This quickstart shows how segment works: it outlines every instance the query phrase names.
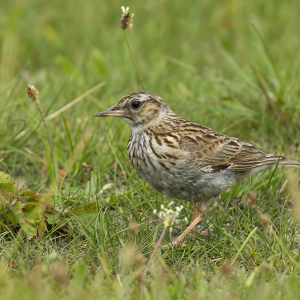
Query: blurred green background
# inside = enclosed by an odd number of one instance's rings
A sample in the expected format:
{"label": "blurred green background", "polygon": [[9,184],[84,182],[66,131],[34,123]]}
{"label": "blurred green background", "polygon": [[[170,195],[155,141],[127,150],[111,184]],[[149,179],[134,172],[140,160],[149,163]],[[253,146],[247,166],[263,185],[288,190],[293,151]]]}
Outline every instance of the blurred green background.
{"label": "blurred green background", "polygon": [[[252,139],[250,131],[252,125],[269,127],[263,121],[264,94],[251,67],[255,67],[267,83],[270,91],[280,102],[280,109],[291,114],[299,109],[299,34],[300,26],[298,21],[299,1],[193,1],[186,3],[179,1],[89,1],[33,1],[1,1],[0,35],[1,51],[0,80],[2,113],[1,124],[1,139],[6,140],[21,124],[9,125],[12,120],[25,120],[36,109],[25,97],[23,89],[27,83],[35,84],[40,92],[41,104],[46,115],[55,111],[98,83],[105,81],[106,86],[65,113],[72,120],[88,118],[88,123],[98,127],[97,134],[103,134],[106,127],[105,121],[93,120],[93,115],[100,110],[114,104],[123,94],[141,89],[119,22],[122,5],[128,6],[135,15],[133,19],[133,29],[128,31],[130,45],[141,72],[145,88],[161,95],[179,115],[216,129],[224,133]],[[239,123],[239,118],[253,122],[246,134],[242,130],[243,124]],[[263,134],[271,133],[264,128]],[[254,32],[253,25],[259,33]],[[269,130],[275,128],[270,124]]]}

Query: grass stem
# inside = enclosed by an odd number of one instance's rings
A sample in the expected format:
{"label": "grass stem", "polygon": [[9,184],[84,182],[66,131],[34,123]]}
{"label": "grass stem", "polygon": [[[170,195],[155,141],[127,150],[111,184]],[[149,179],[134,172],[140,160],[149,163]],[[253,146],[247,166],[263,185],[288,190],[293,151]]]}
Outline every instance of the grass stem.
{"label": "grass stem", "polygon": [[127,35],[126,30],[124,30],[125,38],[130,54],[136,70],[137,74],[139,78],[140,84],[142,88],[143,91],[144,89],[144,88],[141,76],[139,71],[138,66],[135,60],[132,52],[131,49],[128,39]]}
{"label": "grass stem", "polygon": [[156,253],[156,251],[159,247],[164,236],[168,227],[169,226],[164,226],[164,228],[160,237],[158,241],[155,246],[155,250],[152,253],[149,260],[145,270],[143,274],[143,277],[145,277],[147,273],[153,259]]}
{"label": "grass stem", "polygon": [[46,121],[45,120],[44,116],[40,107],[39,102],[38,100],[34,101],[36,102],[37,106],[43,121],[44,126],[46,130],[48,141],[50,149],[50,154],[52,165],[54,177],[55,183],[56,181],[56,175],[54,161],[53,151],[53,147],[49,132]]}

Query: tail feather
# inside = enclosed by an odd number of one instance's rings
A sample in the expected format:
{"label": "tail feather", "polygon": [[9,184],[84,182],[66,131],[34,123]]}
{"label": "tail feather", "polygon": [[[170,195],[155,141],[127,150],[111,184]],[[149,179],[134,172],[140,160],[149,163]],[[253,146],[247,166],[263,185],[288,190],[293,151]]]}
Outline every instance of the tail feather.
{"label": "tail feather", "polygon": [[279,156],[271,155],[268,158],[268,155],[266,161],[269,161],[271,165],[276,165],[278,164],[280,166],[291,166],[300,167],[300,162],[298,161],[294,161],[290,160],[283,156]]}
{"label": "tail feather", "polygon": [[281,166],[291,166],[300,167],[300,162],[296,161],[288,160],[284,161],[280,161],[279,164]]}

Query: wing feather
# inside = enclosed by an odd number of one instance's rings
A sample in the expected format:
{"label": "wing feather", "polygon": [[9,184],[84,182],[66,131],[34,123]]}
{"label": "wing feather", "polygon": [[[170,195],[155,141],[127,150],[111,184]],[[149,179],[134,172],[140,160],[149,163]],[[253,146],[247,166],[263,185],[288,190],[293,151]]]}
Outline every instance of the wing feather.
{"label": "wing feather", "polygon": [[251,145],[238,139],[210,132],[208,135],[183,136],[180,141],[181,148],[190,153],[196,165],[200,165],[205,172],[216,172],[227,169],[234,171],[241,172],[250,171],[256,168],[267,165],[276,165],[278,161],[284,159],[284,157],[267,154]]}

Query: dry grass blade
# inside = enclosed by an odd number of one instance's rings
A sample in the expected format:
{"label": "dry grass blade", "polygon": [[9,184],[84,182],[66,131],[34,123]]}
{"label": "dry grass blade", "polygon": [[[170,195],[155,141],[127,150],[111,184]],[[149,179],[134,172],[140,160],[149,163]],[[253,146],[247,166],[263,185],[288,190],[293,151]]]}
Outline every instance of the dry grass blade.
{"label": "dry grass blade", "polygon": [[[45,120],[50,120],[56,117],[62,113],[82,100],[89,95],[105,85],[106,83],[107,82],[103,82],[99,84],[87,91],[83,94],[66,105],[54,113],[46,117]],[[29,130],[22,130],[14,139],[15,142],[25,135],[28,131]],[[38,124],[35,124],[33,128],[37,128]]]}
{"label": "dry grass blade", "polygon": [[300,190],[298,184],[299,180],[295,172],[291,170],[290,169],[287,173],[287,184],[290,192],[291,200],[291,201],[293,205],[293,212],[295,220],[299,223],[300,223]]}
{"label": "dry grass blade", "polygon": [[50,120],[56,117],[66,110],[68,109],[82,100],[89,95],[105,85],[106,83],[107,82],[102,82],[89,90],[83,94],[66,105],[54,113],[45,118],[47,119],[45,120]]}

